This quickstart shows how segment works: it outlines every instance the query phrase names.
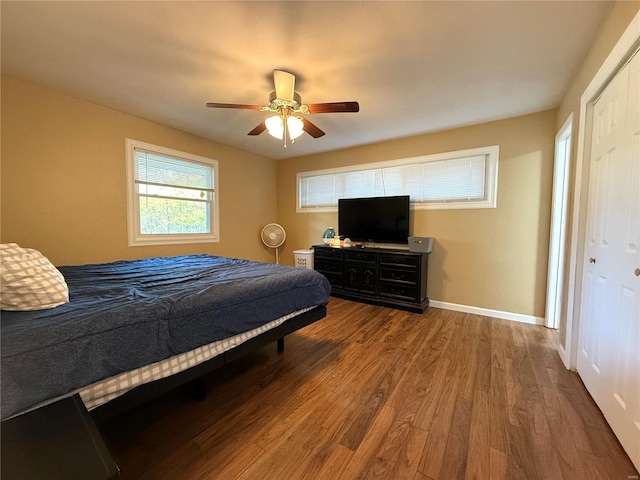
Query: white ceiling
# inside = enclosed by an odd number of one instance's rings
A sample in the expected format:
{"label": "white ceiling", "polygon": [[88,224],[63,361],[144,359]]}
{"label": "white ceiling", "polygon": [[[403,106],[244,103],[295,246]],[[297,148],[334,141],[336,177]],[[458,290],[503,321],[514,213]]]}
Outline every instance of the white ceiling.
{"label": "white ceiling", "polygon": [[[313,2],[291,1],[269,2],[164,2],[17,2],[1,1],[1,57],[3,74],[34,80],[84,99],[270,158],[281,159],[511,117],[557,107],[610,10],[611,1],[509,1]],[[246,134],[268,115],[252,110],[207,109],[206,101],[266,105],[273,86],[272,69],[285,69],[297,75],[296,89],[305,103],[358,100],[360,113],[311,114],[308,118],[328,134],[316,140],[305,134],[285,151],[281,142],[264,133],[257,137]]]}

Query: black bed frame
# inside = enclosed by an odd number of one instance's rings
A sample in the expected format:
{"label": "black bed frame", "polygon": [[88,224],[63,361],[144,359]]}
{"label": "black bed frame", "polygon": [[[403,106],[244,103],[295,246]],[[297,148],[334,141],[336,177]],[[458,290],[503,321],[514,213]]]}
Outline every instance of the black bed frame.
{"label": "black bed frame", "polygon": [[277,327],[267,331],[242,343],[220,355],[177,374],[139,386],[124,394],[94,409],[90,412],[93,418],[99,423],[120,414],[161,395],[179,386],[196,381],[204,375],[216,370],[249,353],[273,342],[277,341],[277,351],[281,353],[284,349],[284,337],[326,316],[326,306],[318,306],[310,310],[288,320]]}
{"label": "black bed frame", "polygon": [[161,395],[179,386],[197,381],[203,376],[251,352],[276,341],[278,353],[284,351],[284,337],[326,316],[326,306],[318,306],[286,321],[277,327],[252,338],[220,355],[177,374],[139,386],[88,413],[78,394],[2,422],[1,476],[5,480],[112,480],[118,476],[119,471],[100,435],[95,423],[99,423]]}

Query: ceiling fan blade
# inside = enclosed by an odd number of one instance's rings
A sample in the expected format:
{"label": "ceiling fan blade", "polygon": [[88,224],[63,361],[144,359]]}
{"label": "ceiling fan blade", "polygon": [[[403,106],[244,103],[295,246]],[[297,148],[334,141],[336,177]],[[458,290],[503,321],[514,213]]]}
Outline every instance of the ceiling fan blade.
{"label": "ceiling fan blade", "polygon": [[294,98],[295,82],[295,76],[288,72],[280,70],[273,70],[274,78],[274,83],[276,95],[277,98],[290,102],[293,102]]}
{"label": "ceiling fan blade", "polygon": [[259,135],[266,130],[266,126],[264,121],[259,124],[251,131],[247,134],[249,135],[256,136],[254,135]]}
{"label": "ceiling fan blade", "polygon": [[322,130],[305,118],[304,117],[302,118],[303,124],[303,130],[313,137],[314,138],[318,138],[325,135],[326,134]]}
{"label": "ceiling fan blade", "polygon": [[257,105],[239,104],[220,103],[208,102],[205,106],[212,108],[227,108],[240,109],[261,110],[262,106]]}
{"label": "ceiling fan blade", "polygon": [[328,103],[308,104],[309,112],[313,114],[318,113],[328,113],[351,112],[359,112],[359,104],[355,101],[350,102],[336,102]]}

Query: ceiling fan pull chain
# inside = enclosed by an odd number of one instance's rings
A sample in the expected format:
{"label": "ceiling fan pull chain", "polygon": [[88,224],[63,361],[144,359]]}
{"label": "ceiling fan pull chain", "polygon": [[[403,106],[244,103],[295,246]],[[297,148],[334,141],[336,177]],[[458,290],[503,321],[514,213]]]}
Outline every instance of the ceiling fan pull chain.
{"label": "ceiling fan pull chain", "polygon": [[283,115],[282,119],[283,125],[283,132],[284,148],[287,149],[287,143],[288,129],[287,118]]}

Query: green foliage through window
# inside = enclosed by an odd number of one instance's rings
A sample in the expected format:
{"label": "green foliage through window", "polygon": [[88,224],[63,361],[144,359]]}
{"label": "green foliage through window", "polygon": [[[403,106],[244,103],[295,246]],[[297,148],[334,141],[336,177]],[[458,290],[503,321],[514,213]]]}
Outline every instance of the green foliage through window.
{"label": "green foliage through window", "polygon": [[173,234],[196,233],[210,233],[209,222],[208,204],[204,202],[179,200],[163,198],[145,197],[141,196],[139,200],[140,206],[140,230],[142,234]]}

